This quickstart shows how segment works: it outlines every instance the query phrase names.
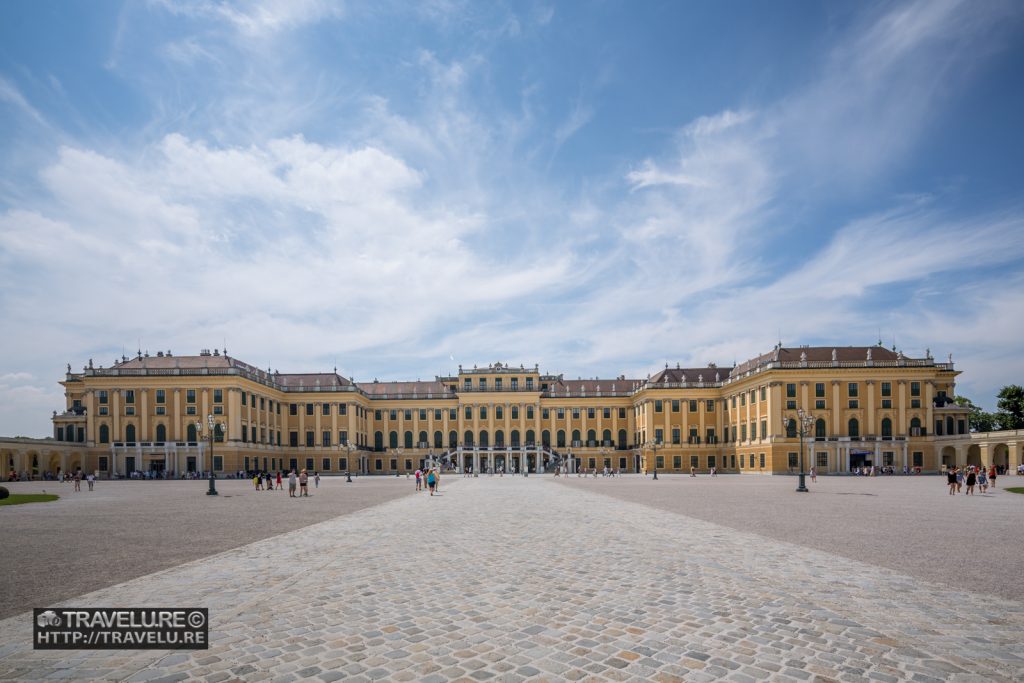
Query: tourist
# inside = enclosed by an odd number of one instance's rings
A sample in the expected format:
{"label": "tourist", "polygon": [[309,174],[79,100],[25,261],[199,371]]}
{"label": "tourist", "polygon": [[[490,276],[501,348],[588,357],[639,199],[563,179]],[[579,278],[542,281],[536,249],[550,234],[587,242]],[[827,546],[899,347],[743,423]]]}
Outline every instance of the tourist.
{"label": "tourist", "polygon": [[80,485],[81,479],[81,470],[76,470],[73,476],[74,487],[73,491],[81,491]]}
{"label": "tourist", "polygon": [[696,478],[695,469],[692,465],[690,468],[690,477],[692,478]]}
{"label": "tourist", "polygon": [[276,474],[276,490],[281,490],[282,488],[282,474],[280,470],[278,470]]}
{"label": "tourist", "polygon": [[983,494],[987,493],[988,483],[989,483],[987,474],[986,470],[983,466],[979,468],[977,477],[977,481],[980,492]]}
{"label": "tourist", "polygon": [[947,470],[947,481],[949,488],[949,495],[955,495],[957,491],[958,485],[958,480],[957,471],[955,467]]}
{"label": "tourist", "polygon": [[289,474],[288,480],[289,488],[289,497],[296,497],[296,493],[297,479],[294,469],[292,469]]}
{"label": "tourist", "polygon": [[299,476],[299,497],[304,496],[308,497],[308,475],[306,469],[302,469]]}
{"label": "tourist", "polygon": [[255,490],[262,490],[262,479],[261,475],[258,471],[254,473],[253,482]]}
{"label": "tourist", "polygon": [[991,465],[988,474],[988,478],[990,486],[994,489],[996,486],[997,470],[995,465]]}
{"label": "tourist", "polygon": [[441,470],[438,468],[434,468],[435,476],[435,493],[439,494],[440,480],[440,474]]}
{"label": "tourist", "polygon": [[964,475],[963,471],[958,468],[953,468],[957,475],[956,487],[957,493],[961,493],[964,480]]}
{"label": "tourist", "polygon": [[93,473],[89,473],[86,477],[89,491],[93,491],[94,489],[95,476]]}
{"label": "tourist", "polygon": [[271,474],[268,471],[264,473],[265,486],[267,491],[273,491],[273,479]]}
{"label": "tourist", "polygon": [[317,470],[314,473],[314,480],[315,488],[318,488],[320,480],[320,476]]}
{"label": "tourist", "polygon": [[966,482],[967,488],[966,495],[973,495],[977,479],[977,475],[973,466],[968,469],[968,473],[966,477]]}
{"label": "tourist", "polygon": [[433,496],[437,485],[437,475],[435,470],[431,469],[427,475],[427,485],[431,496]]}
{"label": "tourist", "polygon": [[816,479],[817,475],[816,471],[816,467],[812,466],[809,471],[810,477],[812,482],[816,483]]}
{"label": "tourist", "polygon": [[421,469],[417,469],[415,472],[415,491],[420,492],[422,489],[422,479],[423,473]]}

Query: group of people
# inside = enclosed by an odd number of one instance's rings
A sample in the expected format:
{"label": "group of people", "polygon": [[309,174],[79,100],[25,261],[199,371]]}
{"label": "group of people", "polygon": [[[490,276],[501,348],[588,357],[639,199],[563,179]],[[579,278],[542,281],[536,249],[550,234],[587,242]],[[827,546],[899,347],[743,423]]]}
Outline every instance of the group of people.
{"label": "group of people", "polygon": [[[283,489],[284,472],[279,471],[274,475],[267,471],[260,472],[253,472],[252,481],[256,491],[265,490],[270,491]],[[295,497],[308,496],[308,483],[310,478],[306,469],[302,469],[297,475],[293,468],[287,475],[289,497]],[[319,472],[315,471],[312,478],[315,488],[319,488],[320,478]]]}
{"label": "group of people", "polygon": [[976,486],[982,494],[986,493],[989,487],[995,488],[998,474],[996,467],[991,465],[988,470],[984,467],[969,465],[962,469],[955,466],[947,471],[947,483],[950,495],[960,494],[966,485],[965,495],[974,495]]}
{"label": "group of people", "polygon": [[440,470],[437,468],[429,468],[425,470],[419,469],[415,470],[415,491],[422,491],[425,482],[431,496],[439,492]]}

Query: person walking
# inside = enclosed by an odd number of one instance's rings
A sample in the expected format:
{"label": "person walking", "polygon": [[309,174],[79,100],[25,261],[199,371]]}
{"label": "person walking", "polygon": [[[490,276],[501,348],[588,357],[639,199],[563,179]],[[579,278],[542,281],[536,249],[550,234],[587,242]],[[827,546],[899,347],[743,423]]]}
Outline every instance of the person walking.
{"label": "person walking", "polygon": [[955,472],[957,473],[957,478],[956,487],[957,493],[961,493],[964,480],[964,475],[963,471],[958,468],[955,468]]}
{"label": "person walking", "polygon": [[86,477],[89,491],[93,491],[94,487],[95,477],[93,473],[89,473]]}
{"label": "person walking", "polygon": [[966,495],[974,495],[974,489],[977,480],[977,476],[974,468],[970,467],[967,474],[966,479],[966,484],[967,488]]}
{"label": "person walking", "polygon": [[435,470],[431,469],[428,473],[426,478],[427,480],[427,485],[430,493],[430,497],[434,495],[437,484],[437,475]]}
{"label": "person walking", "polygon": [[812,466],[809,473],[812,482],[816,483],[816,478],[817,474],[816,471],[816,467]]}
{"label": "person walking", "polygon": [[988,477],[990,485],[994,489],[996,486],[997,471],[994,464],[989,467]]}
{"label": "person walking", "polygon": [[983,494],[987,493],[988,483],[988,478],[987,473],[985,467],[981,466],[979,469],[977,477],[977,481],[980,492]]}
{"label": "person walking", "polygon": [[288,485],[289,497],[296,497],[296,493],[297,479],[294,469],[289,472]]}
{"label": "person walking", "polygon": [[317,470],[314,473],[314,480],[315,488],[319,487],[320,480],[320,476]]}
{"label": "person walking", "polygon": [[423,473],[421,469],[417,469],[414,474],[415,478],[415,491],[420,492],[422,489],[422,481]]}
{"label": "person walking", "polygon": [[692,478],[696,478],[695,469],[692,465],[690,468],[690,477]]}
{"label": "person walking", "polygon": [[947,481],[949,489],[949,495],[955,495],[957,491],[957,471],[955,467],[954,468],[947,470]]}
{"label": "person walking", "polygon": [[308,497],[308,475],[306,469],[302,469],[302,470],[299,476],[299,495],[300,497],[304,496]]}
{"label": "person walking", "polygon": [[278,470],[276,474],[276,490],[281,490],[282,488],[282,474],[280,470]]}
{"label": "person walking", "polygon": [[260,473],[256,472],[253,478],[253,482],[255,490],[262,490],[262,478]]}

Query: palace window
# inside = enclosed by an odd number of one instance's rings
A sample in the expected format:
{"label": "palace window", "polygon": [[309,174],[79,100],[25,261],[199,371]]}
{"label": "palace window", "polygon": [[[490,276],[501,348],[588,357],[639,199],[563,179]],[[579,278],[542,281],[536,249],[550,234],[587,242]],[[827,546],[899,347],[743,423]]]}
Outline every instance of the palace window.
{"label": "palace window", "polygon": [[510,382],[511,386],[511,390],[514,391],[518,390],[518,378],[513,377],[515,378],[511,378]]}
{"label": "palace window", "polygon": [[918,380],[910,383],[911,391],[911,397],[917,397],[921,396],[921,384]]}
{"label": "palace window", "polygon": [[815,384],[815,398],[825,398],[825,384],[821,382]]}
{"label": "palace window", "polygon": [[848,395],[850,398],[854,398],[858,397],[859,386],[858,383],[848,383]]}
{"label": "palace window", "polygon": [[535,415],[534,407],[532,406],[527,406],[527,419],[534,419]]}
{"label": "palace window", "polygon": [[786,383],[786,394],[787,398],[796,398],[796,383]]}
{"label": "palace window", "polygon": [[580,409],[578,408],[573,408],[572,411],[572,417],[575,421],[580,419]]}
{"label": "palace window", "polygon": [[855,418],[851,418],[848,423],[848,436],[852,438],[859,438],[859,421]]}
{"label": "palace window", "polygon": [[745,424],[741,424],[743,425],[740,425],[741,436],[740,440],[742,441],[746,441],[747,439],[747,425]]}
{"label": "palace window", "polygon": [[191,406],[186,406],[186,414],[189,415],[193,416],[197,415],[197,407],[194,405],[189,405]]}
{"label": "palace window", "polygon": [[125,404],[134,404],[135,400],[135,394],[134,390],[127,390],[124,392],[125,398]]}
{"label": "palace window", "polygon": [[794,452],[788,452],[788,468],[796,468],[798,465],[798,453]]}
{"label": "palace window", "polygon": [[419,409],[419,419],[424,422],[427,418],[427,413],[426,409]]}
{"label": "palace window", "polygon": [[223,403],[223,389],[214,389],[213,396],[213,403]]}
{"label": "palace window", "polygon": [[472,420],[472,409],[470,406],[466,406],[464,410],[465,419],[468,420]]}
{"label": "palace window", "polygon": [[677,456],[673,456],[673,469],[677,470],[681,469],[681,456],[675,455]]}
{"label": "palace window", "polygon": [[851,409],[855,409],[859,408],[859,400],[857,399],[849,399],[848,403],[848,407]]}
{"label": "palace window", "polygon": [[655,430],[655,443],[659,444],[663,443],[663,430],[659,428]]}
{"label": "palace window", "polygon": [[479,381],[479,388],[482,392],[483,391],[487,389],[487,379],[485,378],[480,378]]}
{"label": "palace window", "polygon": [[187,389],[186,392],[186,403],[192,404],[196,403],[196,389]]}
{"label": "palace window", "polygon": [[306,416],[313,416],[314,414],[314,407],[312,403],[306,403],[305,406],[305,412]]}
{"label": "palace window", "polygon": [[[166,396],[165,390],[161,389],[156,389],[156,398],[155,402],[158,404],[164,404]],[[104,403],[107,401],[103,400],[102,403]]]}
{"label": "palace window", "polygon": [[290,431],[289,436],[289,443],[290,447],[298,447],[298,431]]}
{"label": "palace window", "polygon": [[[98,402],[101,404],[108,404],[108,391],[104,390],[98,390]],[[162,391],[161,389],[157,392]]]}
{"label": "palace window", "polygon": [[595,408],[591,408],[593,407],[587,409],[587,415],[588,419],[594,419],[595,417]]}
{"label": "palace window", "polygon": [[503,407],[499,405],[495,407],[495,415],[496,419],[501,420],[503,420]]}
{"label": "palace window", "polygon": [[470,378],[465,378],[464,381],[464,390],[468,391],[472,389],[472,383]]}
{"label": "palace window", "polygon": [[739,395],[740,405],[741,407],[746,405],[746,393],[744,392]]}
{"label": "palace window", "polygon": [[603,415],[603,419],[610,419],[611,415],[611,409],[606,407],[607,408],[603,408],[602,415]]}
{"label": "palace window", "polygon": [[[166,406],[155,406],[155,415],[166,415]],[[107,407],[100,407],[100,414],[103,415],[107,414]]]}
{"label": "palace window", "polygon": [[438,421],[442,420],[442,410],[440,409],[435,409],[434,412],[434,420]]}
{"label": "palace window", "polygon": [[457,410],[456,408],[452,408],[450,409],[449,410],[449,418],[452,422],[453,421],[457,420]]}
{"label": "palace window", "polygon": [[519,418],[519,410],[518,406],[512,406],[511,409],[511,419],[516,420],[520,419]]}
{"label": "palace window", "polygon": [[763,452],[759,456],[759,465],[762,470],[765,466],[766,462],[766,456]]}
{"label": "palace window", "polygon": [[815,399],[815,409],[822,410],[826,409],[826,401],[823,399]]}
{"label": "palace window", "polygon": [[526,388],[528,391],[533,390],[534,386],[534,383],[533,378],[526,378]]}
{"label": "palace window", "polygon": [[501,391],[503,386],[502,379],[503,378],[496,378],[495,381],[495,390],[497,391]]}
{"label": "palace window", "polygon": [[659,413],[663,412],[663,402],[660,400],[656,400],[655,403],[655,413]]}
{"label": "palace window", "polygon": [[768,437],[767,420],[762,420],[761,423],[760,432],[762,436],[762,440],[763,439]]}
{"label": "palace window", "polygon": [[565,417],[565,412],[564,408],[559,408],[558,407],[556,416],[558,420],[563,420]]}
{"label": "palace window", "polygon": [[923,467],[923,452],[919,451],[915,451],[912,455],[912,463],[914,467]]}
{"label": "palace window", "polygon": [[[261,396],[259,399],[259,404],[260,410],[264,410],[266,406],[266,402],[265,398]],[[270,408],[273,409],[273,405],[271,401],[271,403]]]}
{"label": "palace window", "polygon": [[[216,415],[223,415],[224,413],[224,406],[222,405],[214,405],[213,408],[213,414]],[[160,410],[160,408],[157,409]]]}
{"label": "palace window", "polygon": [[329,416],[331,413],[331,405],[325,402],[321,404],[321,410],[323,416]]}
{"label": "palace window", "polygon": [[626,419],[626,408],[620,406],[619,411],[619,419]]}
{"label": "palace window", "polygon": [[331,447],[331,431],[322,431],[322,447]]}
{"label": "palace window", "polygon": [[763,402],[767,400],[766,387],[762,386],[760,389],[760,401]]}
{"label": "palace window", "polygon": [[891,409],[892,407],[892,400],[890,399],[882,399],[881,404],[882,409]]}
{"label": "palace window", "polygon": [[480,419],[483,420],[487,419],[487,407],[485,406],[481,406],[480,409],[479,413],[480,415]]}
{"label": "palace window", "polygon": [[313,430],[306,431],[306,443],[305,441],[307,447],[314,447],[315,443],[315,436]]}
{"label": "palace window", "polygon": [[881,382],[881,395],[884,397],[891,397],[892,393],[892,387],[891,382]]}
{"label": "palace window", "polygon": [[547,408],[542,408],[542,419],[544,420],[548,420],[550,416],[550,410]]}
{"label": "palace window", "polygon": [[678,400],[672,400],[672,412],[676,413],[680,412],[680,401]]}
{"label": "palace window", "polygon": [[715,401],[712,399],[706,399],[705,408],[707,412],[714,412],[715,408]]}
{"label": "palace window", "polygon": [[[289,413],[292,417],[297,415],[297,403],[289,403]],[[377,419],[380,420],[380,411],[377,411]]]}
{"label": "palace window", "polygon": [[411,409],[405,409],[403,415],[405,421],[411,421],[412,419],[412,413]]}
{"label": "palace window", "polygon": [[817,467],[823,469],[827,469],[828,465],[828,452],[818,452],[816,455],[816,461]]}
{"label": "palace window", "polygon": [[672,428],[672,443],[675,445],[679,445],[681,441],[681,434],[679,428]]}
{"label": "palace window", "polygon": [[758,435],[757,427],[757,423],[753,421],[750,425],[751,440],[757,440],[757,433]]}

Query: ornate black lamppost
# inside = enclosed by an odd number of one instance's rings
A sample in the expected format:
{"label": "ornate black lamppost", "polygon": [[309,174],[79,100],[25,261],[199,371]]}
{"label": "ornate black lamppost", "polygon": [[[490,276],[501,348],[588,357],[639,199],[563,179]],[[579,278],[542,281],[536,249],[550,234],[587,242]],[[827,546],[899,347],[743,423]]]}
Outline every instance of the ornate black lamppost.
{"label": "ornate black lamppost", "polygon": [[811,415],[804,412],[803,409],[798,409],[796,418],[783,416],[783,427],[788,438],[789,435],[790,421],[794,421],[799,441],[799,463],[800,469],[798,486],[796,492],[808,492],[805,482],[804,453],[804,437],[808,435],[815,422],[815,418]]}
{"label": "ornate black lamppost", "polygon": [[[208,428],[209,448],[209,488],[206,495],[216,496],[218,493],[215,487],[214,462],[214,438],[215,432],[219,429],[222,434],[226,434],[226,426],[224,422],[216,423],[213,414],[209,414],[207,424]],[[202,433],[203,424],[200,419],[195,422],[197,437]]]}

